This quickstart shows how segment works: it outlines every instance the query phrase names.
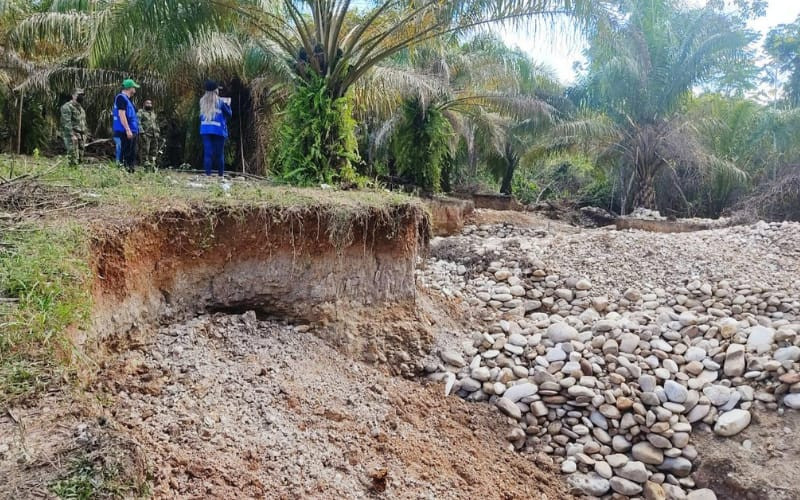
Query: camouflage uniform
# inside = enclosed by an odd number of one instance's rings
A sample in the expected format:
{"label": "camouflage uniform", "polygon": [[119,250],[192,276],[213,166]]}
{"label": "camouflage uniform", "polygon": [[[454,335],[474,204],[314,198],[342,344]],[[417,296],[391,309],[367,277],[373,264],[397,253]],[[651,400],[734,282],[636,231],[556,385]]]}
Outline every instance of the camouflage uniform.
{"label": "camouflage uniform", "polygon": [[70,160],[70,164],[77,165],[83,160],[87,129],[86,120],[86,113],[83,107],[78,103],[71,99],[61,107],[61,132],[65,147]]}
{"label": "camouflage uniform", "polygon": [[139,158],[142,163],[155,165],[159,155],[160,141],[160,132],[155,111],[148,111],[144,109],[138,112],[140,124],[140,132],[138,141],[139,149]]}

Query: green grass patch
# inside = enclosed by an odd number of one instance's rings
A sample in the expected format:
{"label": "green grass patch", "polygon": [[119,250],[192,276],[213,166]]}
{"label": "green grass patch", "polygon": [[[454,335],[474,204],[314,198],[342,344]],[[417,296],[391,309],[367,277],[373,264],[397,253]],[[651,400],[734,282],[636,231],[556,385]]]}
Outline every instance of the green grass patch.
{"label": "green grass patch", "polygon": [[50,490],[60,498],[71,500],[89,500],[111,498],[139,498],[147,496],[146,485],[136,485],[122,477],[124,475],[118,466],[113,465],[96,463],[87,456],[83,455],[73,460],[67,473],[57,480],[50,484]]}
{"label": "green grass patch", "polygon": [[91,304],[86,231],[77,223],[68,221],[59,226],[23,226],[4,231],[0,237],[0,298],[17,300],[10,303],[6,302],[0,311],[0,401],[26,394],[42,386],[44,375],[52,365],[56,365],[57,352],[69,352],[70,346],[63,334],[70,325],[83,326],[89,317]]}
{"label": "green grass patch", "polygon": [[139,170],[131,174],[112,164],[99,163],[72,168],[54,159],[0,156],[0,177],[6,178],[23,174],[34,176],[39,182],[71,190],[84,202],[95,204],[118,206],[126,212],[145,213],[177,203],[202,202],[212,206],[263,205],[282,207],[300,207],[319,206],[344,207],[352,209],[367,207],[380,208],[401,204],[414,203],[414,199],[406,195],[378,188],[351,190],[288,187],[265,180],[249,179],[245,181],[236,178],[228,182],[230,188],[224,188],[215,176],[209,178],[175,170],[161,170],[154,172]]}

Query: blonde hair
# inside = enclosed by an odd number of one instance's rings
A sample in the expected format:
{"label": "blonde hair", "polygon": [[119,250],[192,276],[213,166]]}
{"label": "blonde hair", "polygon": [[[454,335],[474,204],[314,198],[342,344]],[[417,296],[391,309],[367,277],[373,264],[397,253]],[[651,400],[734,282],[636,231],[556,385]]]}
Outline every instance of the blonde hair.
{"label": "blonde hair", "polygon": [[205,120],[213,120],[217,112],[218,90],[212,91],[206,91],[204,95],[200,98],[200,113],[204,116]]}

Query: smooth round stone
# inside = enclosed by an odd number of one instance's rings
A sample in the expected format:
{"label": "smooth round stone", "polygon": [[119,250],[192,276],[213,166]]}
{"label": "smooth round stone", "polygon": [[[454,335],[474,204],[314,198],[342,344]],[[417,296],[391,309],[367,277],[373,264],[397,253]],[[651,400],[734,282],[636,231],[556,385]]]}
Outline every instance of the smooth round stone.
{"label": "smooth round stone", "polygon": [[686,496],[686,500],[717,500],[716,494],[710,489],[705,488],[691,491]]}
{"label": "smooth round stone", "polygon": [[491,375],[488,367],[483,366],[476,368],[471,371],[471,377],[476,380],[481,382],[485,382],[489,380]]}
{"label": "smooth round stone", "polygon": [[616,476],[609,481],[612,489],[616,492],[629,497],[639,494],[642,490],[641,486],[629,480]]}
{"label": "smooth round stone", "polygon": [[659,469],[670,473],[677,477],[681,478],[688,477],[692,469],[692,464],[688,459],[681,457],[675,458],[666,458],[663,463],[659,467]]}
{"label": "smooth round stone", "polygon": [[677,403],[667,402],[662,405],[664,409],[666,409],[675,414],[683,414],[686,410],[686,408],[682,405]]}
{"label": "smooth round stone", "polygon": [[510,400],[515,403],[521,399],[535,395],[539,388],[534,384],[526,381],[525,383],[517,384],[507,388],[503,394],[505,398]]}
{"label": "smooth round stone", "polygon": [[654,392],[657,386],[656,382],[656,378],[651,375],[642,375],[639,379],[640,388],[642,392]]}
{"label": "smooth round stone", "polygon": [[711,385],[704,388],[703,391],[704,395],[710,400],[713,405],[717,406],[721,406],[727,403],[730,398],[733,391],[731,388],[720,385]]}
{"label": "smooth round stone", "polygon": [[461,390],[462,389],[468,392],[473,392],[479,390],[482,386],[481,382],[477,380],[470,378],[465,378],[460,381]]}
{"label": "smooth round stone", "polygon": [[788,407],[794,409],[800,409],[800,393],[791,393],[793,394],[788,394],[784,396],[783,400],[783,404]]}
{"label": "smooth round stone", "polygon": [[717,422],[714,428],[714,432],[719,435],[729,437],[737,434],[746,428],[749,424],[751,420],[751,415],[749,411],[740,409],[736,409],[724,413],[718,416]]}
{"label": "smooth round stone", "polygon": [[688,392],[687,388],[680,384],[676,382],[671,380],[667,380],[664,384],[664,390],[669,400],[676,403],[681,403],[685,402],[688,396]]}
{"label": "smooth round stone", "polygon": [[587,473],[589,474],[576,473],[571,475],[567,478],[567,482],[571,487],[580,491],[584,494],[594,497],[600,497],[606,494],[610,488],[610,483],[607,478],[605,478],[594,472]]}
{"label": "smooth round stone", "polygon": [[665,380],[669,379],[670,377],[670,371],[664,368],[658,368],[654,370],[654,372],[655,376],[660,379]]}
{"label": "smooth round stone", "polygon": [[621,467],[627,463],[628,463],[629,459],[627,455],[620,453],[612,454],[606,456],[606,461],[612,468],[616,468]]}
{"label": "smooth round stone", "polygon": [[693,346],[688,349],[684,355],[684,358],[688,361],[695,361],[702,362],[706,357],[706,353],[705,349],[699,347]]}
{"label": "smooth round stone", "polygon": [[651,480],[645,483],[643,489],[643,495],[646,500],[666,500],[666,494],[661,484],[652,480],[653,479],[651,476]]}
{"label": "smooth round stone", "polygon": [[607,462],[603,461],[596,461],[594,465],[594,469],[597,474],[602,477],[606,479],[611,479],[613,476],[613,472],[611,466]]}
{"label": "smooth round stone", "polygon": [[561,467],[561,471],[564,473],[569,474],[576,472],[577,468],[577,465],[575,461],[571,460],[566,460],[562,463]]}
{"label": "smooth round stone", "polygon": [[549,326],[546,333],[548,338],[555,343],[567,342],[578,339],[578,331],[574,328],[566,323],[562,322],[554,323]]}
{"label": "smooth round stone", "polygon": [[615,472],[617,476],[639,483],[644,483],[648,477],[648,472],[644,463],[636,461],[632,461],[627,463],[623,466],[616,469]]}
{"label": "smooth round stone", "polygon": [[509,337],[508,342],[513,345],[521,347],[526,347],[528,341],[526,337],[518,333],[512,333]]}
{"label": "smooth round stone", "polygon": [[748,351],[755,351],[760,354],[768,351],[773,343],[775,335],[775,330],[771,328],[758,325],[751,328],[747,340],[746,346]]}
{"label": "smooth round stone", "polygon": [[671,441],[665,437],[658,434],[652,433],[647,434],[647,440],[654,446],[661,449],[668,449],[672,447]]}
{"label": "smooth round stone", "polygon": [[687,419],[690,423],[694,423],[704,419],[710,411],[710,405],[698,404],[687,414]]}
{"label": "smooth round stone", "polygon": [[612,447],[614,451],[621,452],[625,452],[631,449],[631,443],[621,435],[615,435],[612,439]]}
{"label": "smooth round stone", "polygon": [[658,465],[664,461],[663,451],[657,448],[648,442],[637,442],[632,448],[632,455],[635,459],[647,464]]}
{"label": "smooth round stone", "polygon": [[502,398],[498,398],[495,404],[504,414],[517,420],[521,420],[521,410],[514,402],[509,399],[505,397],[500,397]]}

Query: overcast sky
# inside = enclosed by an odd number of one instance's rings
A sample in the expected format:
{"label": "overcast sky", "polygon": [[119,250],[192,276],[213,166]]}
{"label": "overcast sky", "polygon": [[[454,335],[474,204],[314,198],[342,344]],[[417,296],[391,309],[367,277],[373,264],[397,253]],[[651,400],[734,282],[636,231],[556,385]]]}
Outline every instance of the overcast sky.
{"label": "overcast sky", "polygon": [[[536,60],[544,63],[553,68],[561,81],[565,84],[571,83],[575,80],[574,62],[582,60],[583,41],[578,39],[571,39],[558,35],[558,28],[540,29],[532,35],[523,31],[505,30],[500,33],[504,41],[511,46],[518,46],[529,54]],[[767,0],[769,4],[766,16],[751,22],[750,27],[766,34],[773,26],[794,21],[800,13],[800,0]],[[700,4],[703,0],[697,0]]]}

